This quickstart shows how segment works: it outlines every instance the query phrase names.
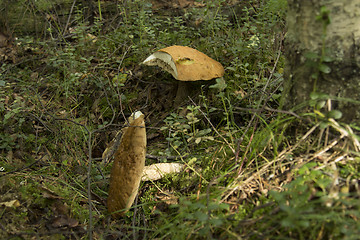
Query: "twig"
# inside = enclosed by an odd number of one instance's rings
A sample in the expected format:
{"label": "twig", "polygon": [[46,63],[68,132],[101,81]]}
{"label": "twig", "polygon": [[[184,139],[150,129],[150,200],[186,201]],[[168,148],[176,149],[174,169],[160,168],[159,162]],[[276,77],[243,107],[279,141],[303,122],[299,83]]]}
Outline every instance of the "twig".
{"label": "twig", "polygon": [[176,160],[180,158],[184,158],[183,159],[188,157],[187,155],[183,156],[160,156],[148,154],[146,154],[146,158],[150,159],[161,160],[163,159]]}
{"label": "twig", "polygon": [[[249,142],[244,153],[244,156],[241,162],[238,170],[238,174],[241,174],[242,169],[245,162],[246,156],[246,155],[248,152],[250,148],[253,138],[256,128],[257,124],[258,124],[258,120],[256,118],[256,121],[255,126],[251,135],[250,138]],[[237,151],[235,157],[235,161],[237,164],[238,156],[240,151],[239,150],[241,149],[237,149]]]}
{"label": "twig", "polygon": [[88,239],[92,240],[92,230],[93,226],[92,221],[92,203],[91,198],[92,200],[91,193],[91,178],[92,160],[92,147],[91,143],[92,135],[92,131],[91,133],[85,125],[84,128],[88,133],[88,152],[89,156],[88,157],[89,159],[87,173],[87,185],[88,201],[89,213],[88,232]]}
{"label": "twig", "polygon": [[319,123],[318,123],[312,127],[306,134],[301,137],[301,138],[295,145],[288,149],[283,150],[278,156],[278,158],[281,157],[285,156],[285,154],[289,154],[290,153],[298,147],[311,133],[315,131],[315,129],[321,124]]}
{"label": "twig", "polygon": [[[118,148],[120,145],[122,135],[122,131],[120,129],[116,135],[113,141],[113,145],[108,147],[104,152],[102,158],[102,164],[106,164],[105,165],[110,162],[110,160],[115,153]],[[108,149],[110,150],[107,150]]]}
{"label": "twig", "polygon": [[236,150],[235,153],[235,162],[238,162],[240,150],[240,146],[246,134],[250,128],[251,125],[255,118],[256,114],[253,114],[252,117],[249,122],[245,130],[240,138],[238,139],[237,144]]}
{"label": "twig", "polygon": [[65,33],[69,24],[70,20],[70,18],[71,18],[75,3],[76,3],[76,0],[74,0],[70,10],[68,18],[62,34],[64,36]]}
{"label": "twig", "polygon": [[265,110],[273,112],[281,113],[291,115],[297,118],[301,119],[301,117],[295,113],[291,111],[281,110],[271,108],[267,107],[262,108],[260,109],[246,108],[238,107],[234,107],[234,109],[244,111],[259,112],[263,112],[261,111]]}

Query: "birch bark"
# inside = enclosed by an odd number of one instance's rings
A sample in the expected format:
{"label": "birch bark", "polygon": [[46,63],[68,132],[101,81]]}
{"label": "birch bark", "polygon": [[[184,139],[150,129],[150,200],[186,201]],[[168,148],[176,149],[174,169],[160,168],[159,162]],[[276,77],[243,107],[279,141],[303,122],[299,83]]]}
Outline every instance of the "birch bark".
{"label": "birch bark", "polygon": [[356,0],[336,1],[338,0],[288,0],[287,26],[288,30],[285,41],[285,53],[286,61],[283,102],[285,108],[292,108],[309,99],[311,92],[315,92],[324,93],[332,96],[338,100],[331,101],[333,109],[339,109],[343,114],[342,121],[349,122],[359,122],[360,118],[360,103],[352,102],[340,99],[346,98],[350,98],[356,101],[360,101],[360,1]]}

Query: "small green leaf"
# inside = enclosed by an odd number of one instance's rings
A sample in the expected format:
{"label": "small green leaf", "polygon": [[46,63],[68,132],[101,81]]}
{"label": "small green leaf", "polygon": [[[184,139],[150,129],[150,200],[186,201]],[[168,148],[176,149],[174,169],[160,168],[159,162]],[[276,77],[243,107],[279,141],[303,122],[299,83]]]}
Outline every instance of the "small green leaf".
{"label": "small green leaf", "polygon": [[342,112],[341,112],[338,110],[332,110],[328,113],[328,117],[331,118],[336,119],[340,119],[342,116]]}
{"label": "small green leaf", "polygon": [[319,129],[324,129],[328,127],[329,126],[328,122],[321,122],[319,126],[321,128]]}
{"label": "small green leaf", "polygon": [[203,222],[207,220],[208,220],[208,215],[205,213],[200,211],[196,211],[194,214],[194,215],[198,221],[199,220],[201,222]]}
{"label": "small green leaf", "polygon": [[310,99],[315,100],[325,100],[330,98],[329,95],[325,94],[326,93],[316,92],[311,92],[310,95]]}
{"label": "small green leaf", "polygon": [[230,66],[230,67],[225,68],[228,70],[235,71],[233,72],[237,71],[236,68]]}
{"label": "small green leaf", "polygon": [[223,91],[227,86],[227,85],[224,79],[221,77],[222,78],[217,78],[216,80],[216,84],[210,86],[210,88],[216,88],[220,90],[218,91]]}
{"label": "small green leaf", "polygon": [[319,66],[319,70],[322,72],[327,74],[331,72],[331,68],[325,64],[320,64]]}
{"label": "small green leaf", "polygon": [[311,75],[312,80],[313,79],[317,79],[318,77],[318,73],[314,73],[312,74]]}
{"label": "small green leaf", "polygon": [[10,111],[11,112],[6,113],[4,117],[4,120],[6,120],[14,116],[14,113]]}
{"label": "small green leaf", "polygon": [[126,83],[127,78],[127,74],[125,74],[121,73],[113,77],[112,82],[115,84],[119,84],[119,86],[124,86],[125,81]]}
{"label": "small green leaf", "polygon": [[310,98],[313,100],[315,100],[319,98],[320,98],[320,93],[316,92],[311,92],[310,94]]}
{"label": "small green leaf", "polygon": [[317,102],[316,100],[310,100],[309,103],[310,108],[311,107],[315,107]]}
{"label": "small green leaf", "polygon": [[304,54],[305,58],[310,59],[318,59],[319,57],[319,55],[317,53],[313,52],[308,52]]}
{"label": "small green leaf", "polygon": [[332,58],[328,56],[324,56],[322,59],[323,62],[331,62],[334,60]]}
{"label": "small green leaf", "polygon": [[320,109],[324,107],[326,103],[326,101],[322,101],[324,100],[317,102],[316,107],[318,108],[316,109]]}

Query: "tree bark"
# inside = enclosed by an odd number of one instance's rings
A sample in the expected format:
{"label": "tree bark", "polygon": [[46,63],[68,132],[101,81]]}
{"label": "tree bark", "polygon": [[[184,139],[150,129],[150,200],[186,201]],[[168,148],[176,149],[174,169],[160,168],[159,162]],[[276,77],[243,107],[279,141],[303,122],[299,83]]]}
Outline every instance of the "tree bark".
{"label": "tree bark", "polygon": [[310,93],[315,92],[329,94],[334,101],[332,101],[332,107],[341,111],[343,115],[340,121],[349,122],[359,122],[360,118],[360,104],[355,102],[349,101],[343,98],[350,98],[360,102],[360,5],[360,0],[354,0],[339,1],[331,0],[288,0],[288,5],[287,24],[288,30],[285,41],[285,52],[286,62],[283,101],[285,108],[292,108],[310,99]]}

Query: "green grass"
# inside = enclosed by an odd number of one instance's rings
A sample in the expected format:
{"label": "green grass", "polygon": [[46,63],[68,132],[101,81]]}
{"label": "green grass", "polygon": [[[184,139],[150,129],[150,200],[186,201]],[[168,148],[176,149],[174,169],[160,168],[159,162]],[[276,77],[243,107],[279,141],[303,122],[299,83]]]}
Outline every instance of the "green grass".
{"label": "green grass", "polygon": [[[204,7],[187,9],[179,15],[163,15],[153,12],[150,5],[140,0],[117,4],[117,15],[109,14],[104,1],[95,5],[103,20],[98,19],[91,25],[86,21],[83,6],[77,5],[71,16],[71,38],[59,31],[65,27],[59,16],[57,24],[47,23],[46,34],[18,35],[16,62],[5,61],[0,68],[0,155],[0,209],[1,223],[0,234],[8,238],[69,239],[117,239],[356,239],[360,231],[358,197],[359,159],[357,137],[347,125],[329,119],[315,98],[310,104],[315,109],[314,113],[293,113],[279,110],[284,62],[281,50],[281,40],[284,33],[285,1],[270,1],[262,6],[258,0],[239,8],[226,6],[225,1],[208,1]],[[159,157],[146,159],[146,164],[177,161],[186,165],[186,170],[154,182],[142,182],[138,196],[131,210],[121,219],[110,219],[105,206],[111,165],[102,162],[101,155],[118,130],[125,125],[125,117],[140,109],[146,116],[148,140],[147,153]],[[157,69],[139,65],[152,51],[175,44],[194,47],[222,63],[226,70],[224,81],[216,80],[199,84],[199,91],[179,109],[169,107],[174,79]],[[37,8],[44,13],[50,13],[52,4],[47,2]],[[4,207],[4,203],[18,199],[20,206]]]}

